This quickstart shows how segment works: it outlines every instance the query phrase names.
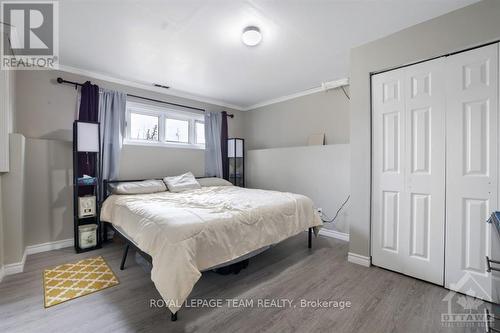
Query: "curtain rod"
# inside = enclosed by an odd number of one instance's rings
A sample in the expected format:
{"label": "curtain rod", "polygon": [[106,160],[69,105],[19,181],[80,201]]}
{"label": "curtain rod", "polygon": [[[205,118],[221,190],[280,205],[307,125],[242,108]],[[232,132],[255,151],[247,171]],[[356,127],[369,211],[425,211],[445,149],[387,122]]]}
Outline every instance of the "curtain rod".
{"label": "curtain rod", "polygon": [[[196,110],[203,112],[205,112],[205,109],[189,106],[165,101],[146,97],[136,95],[132,94],[127,94],[128,97],[131,97],[150,101],[176,106],[189,109]],[[58,76],[57,81],[60,85],[64,83],[74,85],[76,89],[78,86],[82,86],[83,84],[81,83],[65,80]],[[226,113],[228,117],[232,118],[235,116],[232,114]]]}

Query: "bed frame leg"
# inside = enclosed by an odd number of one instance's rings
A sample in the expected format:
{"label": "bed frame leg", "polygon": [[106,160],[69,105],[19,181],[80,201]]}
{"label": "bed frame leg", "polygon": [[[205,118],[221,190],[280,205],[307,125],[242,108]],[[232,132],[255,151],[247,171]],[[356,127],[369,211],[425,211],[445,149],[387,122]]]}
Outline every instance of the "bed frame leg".
{"label": "bed frame leg", "polygon": [[309,249],[312,248],[312,228],[309,228],[308,231],[308,247]]}
{"label": "bed frame leg", "polygon": [[104,222],[103,224],[102,222],[103,233],[102,238],[103,236],[103,242],[107,242],[108,240],[108,234],[107,236],[108,228],[108,223]]}
{"label": "bed frame leg", "polygon": [[171,313],[171,321],[177,321],[177,313],[173,314],[175,313]]}
{"label": "bed frame leg", "polygon": [[128,243],[125,247],[121,263],[120,268],[120,270],[124,270],[125,263],[127,256],[129,248],[129,247]]}

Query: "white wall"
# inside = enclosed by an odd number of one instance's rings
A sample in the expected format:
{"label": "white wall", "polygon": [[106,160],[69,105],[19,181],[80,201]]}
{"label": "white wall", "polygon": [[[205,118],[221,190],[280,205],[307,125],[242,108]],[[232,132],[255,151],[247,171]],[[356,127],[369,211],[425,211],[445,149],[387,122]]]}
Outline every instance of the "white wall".
{"label": "white wall", "polygon": [[316,93],[269,105],[248,111],[243,113],[243,117],[245,126],[243,131],[247,149],[257,149],[300,146],[307,145],[308,138],[311,134],[326,133],[326,144],[338,144],[349,143],[349,101],[340,88],[328,91]]}
{"label": "white wall", "polygon": [[370,161],[371,147],[370,73],[446,54],[500,39],[500,0],[485,0],[404,30],[389,36],[356,48],[351,51],[350,63],[351,119],[350,134],[351,150],[351,178],[352,206],[357,208],[351,212],[350,227],[350,252],[364,256],[370,256],[370,203],[371,165]]}
{"label": "white wall", "polygon": [[159,178],[167,176],[176,175],[188,171],[192,171],[195,176],[204,176],[204,150],[194,149],[167,149],[159,147],[151,147],[135,145],[124,145],[121,156],[119,178],[122,179],[132,179]]}
{"label": "white wall", "polygon": [[[324,213],[332,218],[350,193],[350,149],[348,144],[335,144],[337,145],[313,146],[249,150],[247,154],[247,161],[246,165],[247,171],[248,187],[284,191],[302,194],[311,198],[314,202],[316,207],[322,208]],[[347,233],[349,229],[348,223],[349,217],[349,205],[346,205],[337,218],[335,225],[325,225],[325,227],[335,229],[341,232]]]}

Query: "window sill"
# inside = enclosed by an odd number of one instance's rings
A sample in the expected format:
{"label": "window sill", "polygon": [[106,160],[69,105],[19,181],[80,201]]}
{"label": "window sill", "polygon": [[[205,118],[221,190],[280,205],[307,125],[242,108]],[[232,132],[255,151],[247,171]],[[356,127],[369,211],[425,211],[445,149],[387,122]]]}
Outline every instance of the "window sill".
{"label": "window sill", "polygon": [[186,149],[205,150],[205,146],[203,145],[192,144],[184,143],[162,142],[153,142],[138,140],[124,139],[123,145],[141,146],[150,147],[167,148]]}

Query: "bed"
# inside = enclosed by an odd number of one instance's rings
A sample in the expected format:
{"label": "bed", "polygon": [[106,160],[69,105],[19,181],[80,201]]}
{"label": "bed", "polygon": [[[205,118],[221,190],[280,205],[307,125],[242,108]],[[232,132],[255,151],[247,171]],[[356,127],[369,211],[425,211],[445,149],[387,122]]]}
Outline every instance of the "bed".
{"label": "bed", "polygon": [[[313,202],[306,196],[282,192],[242,188],[234,186],[208,186],[177,193],[166,191],[146,194],[118,195],[112,194],[106,197],[101,208],[101,221],[108,222],[127,242],[122,268],[126,257],[126,252],[129,246],[134,247],[152,263],[151,279],[172,313],[172,320],[177,320],[177,313],[200,277],[202,271],[241,260],[264,250],[268,247],[309,229],[309,248],[311,244],[311,233],[322,225],[322,221],[313,207]],[[103,182],[107,195],[109,183],[118,183],[126,181]]]}

